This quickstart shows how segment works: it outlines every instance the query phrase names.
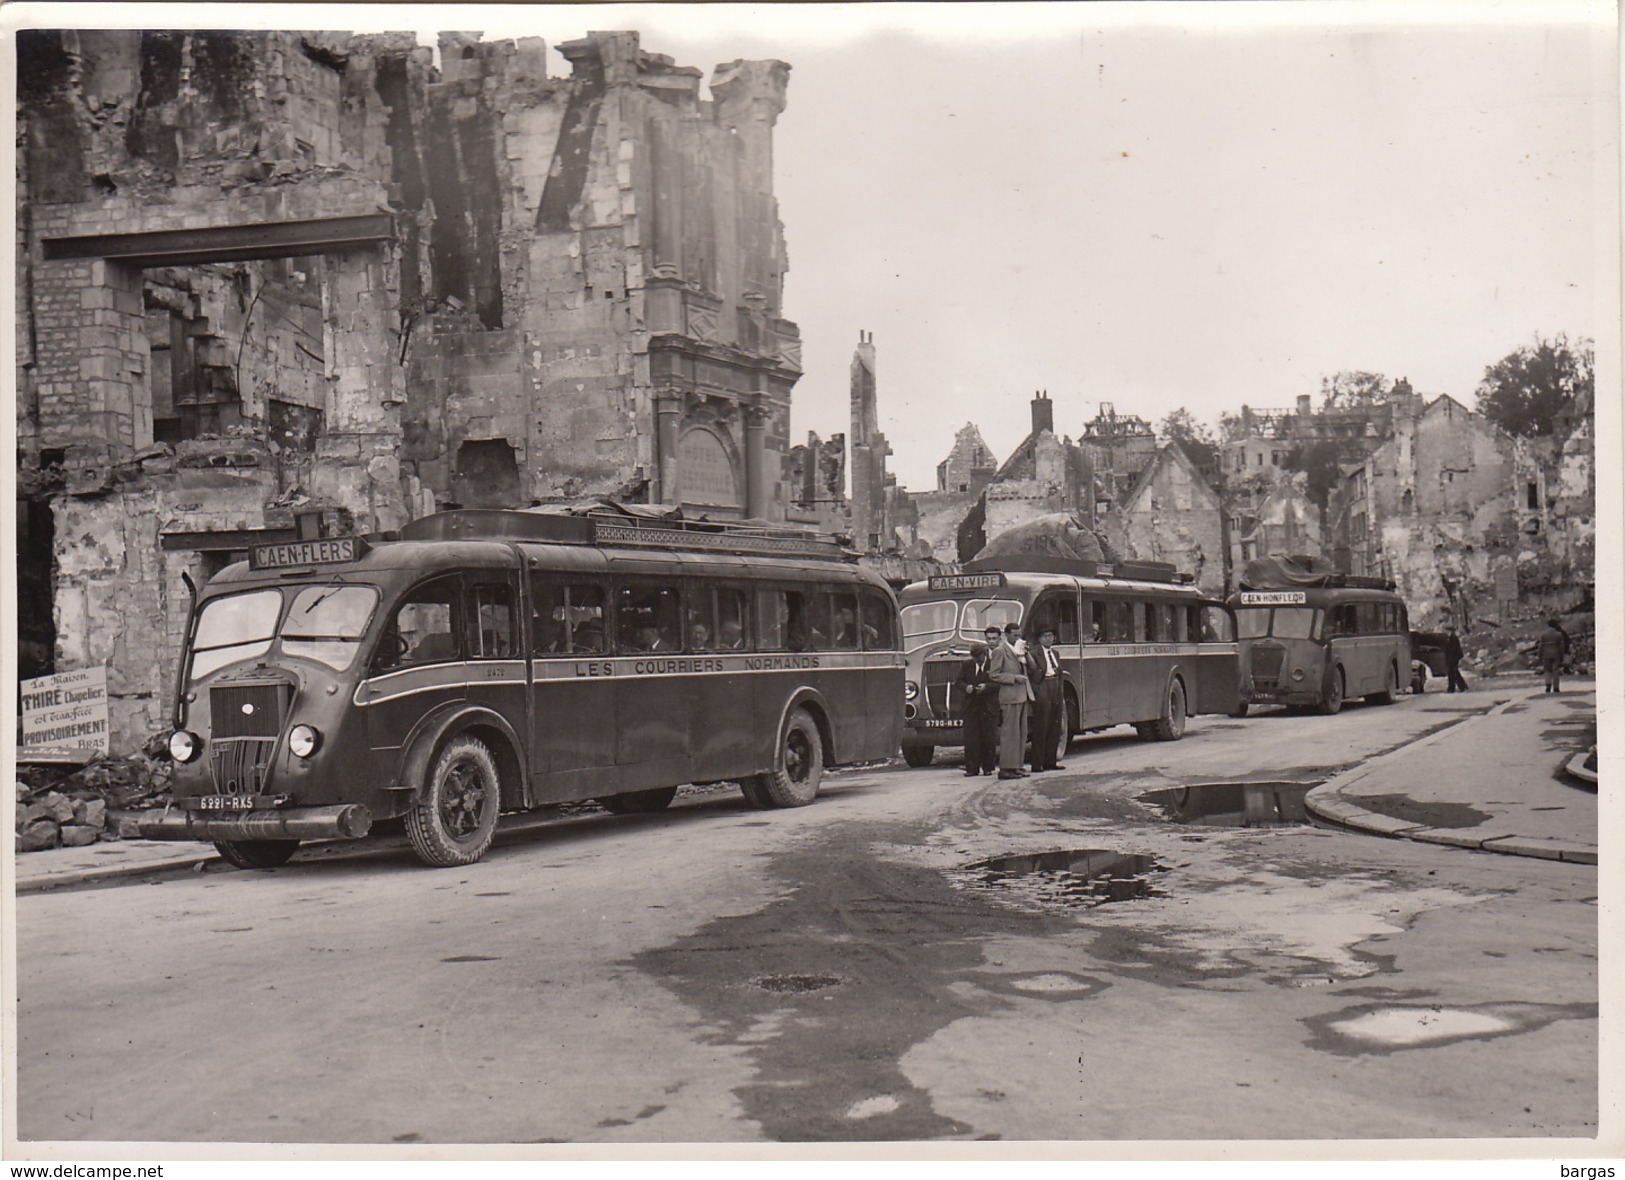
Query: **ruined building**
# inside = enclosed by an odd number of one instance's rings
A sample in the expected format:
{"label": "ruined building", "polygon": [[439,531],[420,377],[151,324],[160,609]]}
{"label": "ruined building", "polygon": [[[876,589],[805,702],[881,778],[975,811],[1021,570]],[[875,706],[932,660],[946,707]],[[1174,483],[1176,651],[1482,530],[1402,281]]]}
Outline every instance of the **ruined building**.
{"label": "ruined building", "polygon": [[438,55],[405,33],[362,36],[284,32],[28,31],[19,34],[18,393],[22,675],[108,663],[115,748],[140,740],[162,723],[188,601],[181,574],[200,581],[259,542],[333,530],[386,531],[443,506],[514,506],[597,495],[676,504],[718,516],[785,517],[789,400],[800,371],[798,331],[780,306],[787,258],[772,187],[772,138],[790,68],[779,61],[738,61],[717,67],[705,96],[701,72],[640,48],[636,32],[596,33],[558,47],[571,72],[550,78],[544,42],[441,35]]}

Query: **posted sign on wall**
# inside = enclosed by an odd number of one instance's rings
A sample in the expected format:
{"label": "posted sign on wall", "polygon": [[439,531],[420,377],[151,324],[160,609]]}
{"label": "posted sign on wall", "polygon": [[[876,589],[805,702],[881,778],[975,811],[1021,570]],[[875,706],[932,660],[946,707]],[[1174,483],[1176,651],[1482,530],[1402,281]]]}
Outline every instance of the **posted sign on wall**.
{"label": "posted sign on wall", "polygon": [[86,760],[110,752],[106,666],[99,666],[21,681],[21,729],[20,757],[39,756],[68,757]]}

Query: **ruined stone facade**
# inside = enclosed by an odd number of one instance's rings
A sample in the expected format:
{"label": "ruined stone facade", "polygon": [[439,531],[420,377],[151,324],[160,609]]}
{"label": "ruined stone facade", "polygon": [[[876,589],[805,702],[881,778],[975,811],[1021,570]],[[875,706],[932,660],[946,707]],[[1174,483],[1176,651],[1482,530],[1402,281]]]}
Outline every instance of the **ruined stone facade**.
{"label": "ruined stone facade", "polygon": [[720,516],[785,517],[790,392],[800,374],[798,330],[782,314],[785,249],[772,188],[772,131],[785,102],[788,65],[741,60],[718,67],[704,99],[701,72],[640,49],[637,33],[597,33],[560,47],[571,75],[548,77],[544,42],[442,35],[438,56],[406,34],[358,36],[285,32],[33,31],[19,34],[18,413],[24,675],[108,662],[115,746],[141,740],[162,722],[188,601],[181,573],[200,581],[258,541],[290,538],[299,527],[388,530],[442,506],[513,506],[594,495],[676,504]]}
{"label": "ruined stone facade", "polygon": [[[1589,472],[1589,419],[1582,415],[1567,438],[1516,439],[1451,397],[1443,395],[1394,418],[1392,435],[1363,462],[1349,467],[1331,509],[1335,559],[1350,572],[1392,578],[1408,601],[1417,626],[1500,617],[1528,608],[1554,588],[1589,579],[1590,502],[1583,490],[1563,507],[1562,525],[1554,527],[1566,469],[1557,457],[1570,448],[1569,479],[1583,488]],[[1553,578],[1551,565],[1566,563],[1561,577]]]}
{"label": "ruined stone facade", "polygon": [[957,432],[954,445],[948,456],[937,468],[937,492],[978,494],[993,478],[999,465],[996,457],[974,424],[968,423]]}
{"label": "ruined stone facade", "polygon": [[1180,445],[1171,441],[1160,448],[1114,516],[1119,518],[1103,529],[1123,558],[1168,562],[1190,575],[1201,590],[1218,597],[1227,589],[1223,511],[1220,498]]}
{"label": "ruined stone facade", "polygon": [[1229,559],[1232,575],[1243,569],[1250,560],[1272,556],[1324,556],[1325,549],[1320,509],[1307,494],[1305,473],[1280,470],[1271,481],[1257,489],[1227,488],[1226,509],[1229,519]]}

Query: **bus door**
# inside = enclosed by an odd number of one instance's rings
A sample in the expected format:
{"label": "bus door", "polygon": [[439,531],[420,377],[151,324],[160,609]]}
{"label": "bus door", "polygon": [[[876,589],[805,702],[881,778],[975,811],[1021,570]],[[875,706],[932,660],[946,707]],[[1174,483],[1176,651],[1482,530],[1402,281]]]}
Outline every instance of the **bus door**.
{"label": "bus door", "polygon": [[1046,628],[1056,631],[1055,652],[1062,669],[1063,683],[1069,683],[1081,709],[1085,694],[1080,665],[1080,636],[1078,591],[1074,588],[1045,591],[1035,602],[1026,627],[1029,649],[1036,653],[1039,647],[1039,637]]}
{"label": "bus door", "polygon": [[1187,607],[1188,626],[1195,626],[1188,636],[1197,643],[1198,681],[1194,713],[1234,713],[1240,706],[1241,676],[1234,617],[1230,608],[1222,602],[1205,600],[1199,604]]}
{"label": "bus door", "polygon": [[[502,716],[521,739],[530,732],[529,672],[519,619],[517,573],[513,571],[481,570],[465,575],[464,648],[469,661],[466,667],[468,699]],[[528,782],[523,789],[527,797],[531,791]]]}
{"label": "bus door", "polygon": [[530,763],[537,802],[578,798],[615,782],[616,730],[615,664],[610,647],[608,589],[604,580],[576,575],[532,574],[530,589],[533,692],[530,728]]}
{"label": "bus door", "polygon": [[690,782],[689,736],[691,704],[695,695],[702,694],[701,681],[687,671],[694,661],[684,656],[680,591],[677,579],[627,578],[617,583],[614,614],[616,663],[615,690],[616,741],[615,754],[621,790],[639,790]]}
{"label": "bus door", "polygon": [[464,699],[467,673],[463,661],[464,604],[458,575],[448,574],[422,582],[403,596],[386,622],[367,679],[356,699],[366,707],[369,744],[376,751],[398,754],[425,715],[446,701]]}

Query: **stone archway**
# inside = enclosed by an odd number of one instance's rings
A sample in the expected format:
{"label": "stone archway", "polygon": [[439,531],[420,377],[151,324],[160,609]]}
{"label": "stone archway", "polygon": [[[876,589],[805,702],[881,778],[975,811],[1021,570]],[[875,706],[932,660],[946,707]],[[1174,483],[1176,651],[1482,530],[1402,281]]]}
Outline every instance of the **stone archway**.
{"label": "stone archway", "polygon": [[681,435],[677,448],[678,483],[683,506],[738,515],[744,512],[745,502],[740,486],[740,473],[733,447],[716,428],[709,426],[692,426]]}

